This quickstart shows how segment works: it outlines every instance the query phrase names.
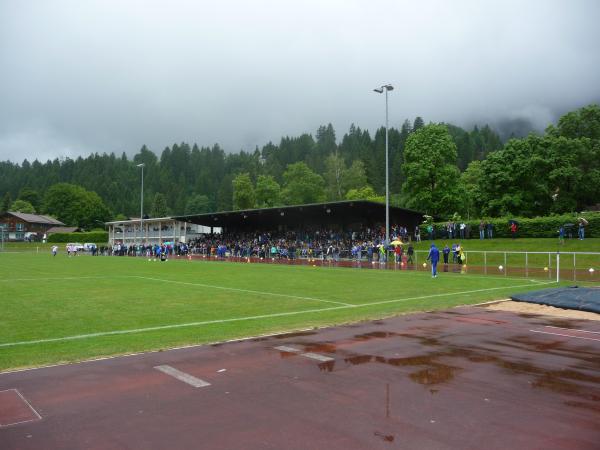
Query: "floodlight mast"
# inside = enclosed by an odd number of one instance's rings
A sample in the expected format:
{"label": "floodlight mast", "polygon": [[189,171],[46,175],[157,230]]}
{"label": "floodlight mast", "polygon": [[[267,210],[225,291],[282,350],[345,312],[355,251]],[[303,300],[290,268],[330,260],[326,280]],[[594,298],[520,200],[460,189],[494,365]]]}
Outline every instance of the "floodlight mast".
{"label": "floodlight mast", "polygon": [[140,244],[143,244],[143,239],[144,235],[143,230],[143,208],[144,186],[144,171],[145,163],[142,163],[137,165],[137,167],[141,167],[141,190],[140,211]]}
{"label": "floodlight mast", "polygon": [[388,146],[389,148],[388,127],[388,91],[392,91],[394,89],[391,84],[385,84],[378,88],[374,88],[374,92],[381,93],[385,92],[386,115],[385,128],[386,137],[385,146],[385,166],[386,200],[385,208],[386,216],[386,231],[385,244],[387,248],[390,242],[389,203],[389,153]]}

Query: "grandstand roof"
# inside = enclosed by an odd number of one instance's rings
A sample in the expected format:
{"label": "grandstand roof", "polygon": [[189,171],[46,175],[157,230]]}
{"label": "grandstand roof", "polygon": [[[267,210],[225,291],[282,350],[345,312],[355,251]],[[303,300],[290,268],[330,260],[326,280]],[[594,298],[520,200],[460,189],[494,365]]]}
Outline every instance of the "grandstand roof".
{"label": "grandstand roof", "polygon": [[[254,230],[258,229],[271,230],[283,227],[296,229],[300,227],[346,227],[358,225],[364,227],[385,224],[385,204],[377,202],[362,200],[343,201],[254,209],[174,216],[172,218],[178,220],[211,227],[222,227],[228,231],[243,230]],[[422,221],[423,213],[407,209],[390,206],[390,225],[396,224],[409,227],[413,227]]]}

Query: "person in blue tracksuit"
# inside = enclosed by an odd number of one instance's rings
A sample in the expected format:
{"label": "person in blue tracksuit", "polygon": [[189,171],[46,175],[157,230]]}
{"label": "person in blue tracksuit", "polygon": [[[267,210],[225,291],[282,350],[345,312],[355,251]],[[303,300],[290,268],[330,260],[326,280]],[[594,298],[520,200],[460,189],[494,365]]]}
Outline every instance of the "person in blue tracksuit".
{"label": "person in blue tracksuit", "polygon": [[431,261],[432,269],[432,277],[437,277],[437,264],[439,260],[439,251],[435,245],[436,244],[431,244],[431,246],[427,259]]}

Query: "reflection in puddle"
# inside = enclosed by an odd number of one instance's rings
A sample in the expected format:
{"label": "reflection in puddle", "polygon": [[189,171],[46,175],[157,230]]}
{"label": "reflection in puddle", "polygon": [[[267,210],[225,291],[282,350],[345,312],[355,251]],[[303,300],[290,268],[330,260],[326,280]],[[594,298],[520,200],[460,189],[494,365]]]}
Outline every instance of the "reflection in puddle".
{"label": "reflection in puddle", "polygon": [[323,343],[304,343],[304,352],[323,353],[336,353],[337,349],[337,345],[332,343],[325,342]]}
{"label": "reflection in puddle", "polygon": [[334,368],[335,365],[335,361],[326,361],[328,362],[323,362],[318,364],[320,371],[328,372],[332,372]]}
{"label": "reflection in puddle", "polygon": [[600,413],[600,404],[596,404],[583,402],[579,401],[565,401],[564,404],[571,407],[587,409]]}
{"label": "reflection in puddle", "polygon": [[427,385],[439,384],[450,380],[454,378],[454,374],[457,368],[445,365],[435,364],[437,365],[409,374],[409,377],[414,381],[420,384]]}
{"label": "reflection in puddle", "polygon": [[375,338],[386,338],[398,336],[398,334],[394,332],[378,331],[373,331],[375,332],[371,332],[354,336],[354,339],[359,340],[367,340]]}
{"label": "reflection in puddle", "polygon": [[345,362],[354,365],[358,365],[368,363],[370,362],[375,358],[371,355],[356,355],[344,359]]}

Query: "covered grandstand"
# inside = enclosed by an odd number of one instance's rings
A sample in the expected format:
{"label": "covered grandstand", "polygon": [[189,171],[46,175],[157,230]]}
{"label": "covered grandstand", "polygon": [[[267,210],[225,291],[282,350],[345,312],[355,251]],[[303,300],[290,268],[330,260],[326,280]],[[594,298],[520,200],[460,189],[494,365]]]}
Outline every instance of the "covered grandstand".
{"label": "covered grandstand", "polygon": [[[154,245],[169,242],[175,245],[181,242],[189,242],[202,235],[216,233],[223,235],[236,235],[241,233],[302,231],[313,230],[336,230],[341,231],[374,229],[383,227],[385,220],[385,204],[366,200],[318,203],[311,204],[197,214],[172,216],[159,218],[135,219],[107,222],[110,245],[121,244],[129,245],[144,244]],[[390,206],[390,224],[402,225],[412,231],[422,220],[423,214],[416,211]]]}
{"label": "covered grandstand", "polygon": [[[349,229],[361,229],[377,227],[385,223],[385,204],[366,200],[353,200],[278,207],[175,216],[171,218],[182,222],[191,223],[208,227],[217,227],[222,229],[224,233],[246,232],[256,230],[276,230],[280,231],[312,228],[316,229],[323,228],[344,230]],[[390,224],[402,224],[412,230],[418,224],[422,222],[423,213],[407,209],[390,206]]]}

